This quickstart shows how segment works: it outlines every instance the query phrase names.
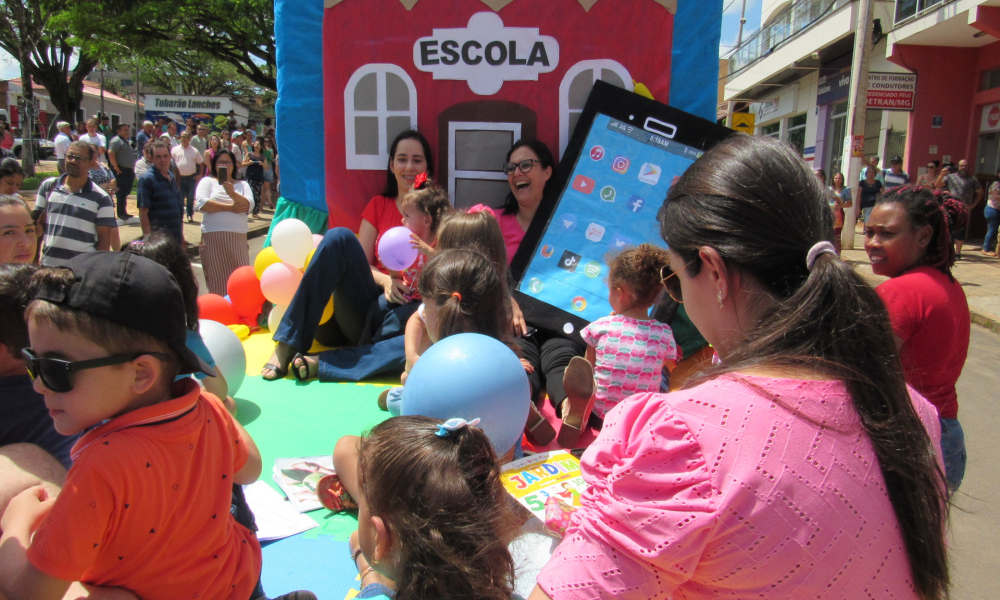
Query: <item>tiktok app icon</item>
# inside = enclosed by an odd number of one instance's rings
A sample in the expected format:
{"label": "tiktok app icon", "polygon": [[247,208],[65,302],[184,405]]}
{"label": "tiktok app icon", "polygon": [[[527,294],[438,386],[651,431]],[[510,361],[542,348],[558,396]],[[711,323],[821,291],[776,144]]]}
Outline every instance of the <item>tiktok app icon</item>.
{"label": "tiktok app icon", "polygon": [[561,256],[558,266],[563,269],[571,273],[574,273],[581,260],[581,255],[573,253],[567,250]]}

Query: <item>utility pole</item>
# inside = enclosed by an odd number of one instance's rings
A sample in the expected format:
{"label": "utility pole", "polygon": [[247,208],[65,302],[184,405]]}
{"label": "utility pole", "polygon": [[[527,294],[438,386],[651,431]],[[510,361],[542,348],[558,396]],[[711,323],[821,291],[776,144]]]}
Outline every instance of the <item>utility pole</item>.
{"label": "utility pole", "polygon": [[[855,190],[860,177],[863,158],[853,156],[852,147],[855,136],[863,136],[865,131],[867,104],[867,93],[870,55],[872,47],[874,4],[873,0],[861,0],[856,5],[858,11],[855,32],[855,42],[851,73],[851,83],[848,112],[849,121],[847,130],[850,134],[847,138],[844,150],[846,159],[842,164],[848,165],[845,184]],[[853,208],[845,211],[845,222],[841,237],[842,247],[849,250],[854,248],[856,222],[860,212],[860,198],[853,198]]]}
{"label": "utility pole", "polygon": [[[734,53],[739,52],[740,47],[742,44],[743,31],[746,23],[745,13],[747,0],[742,0],[741,15],[738,32],[738,37],[736,47]],[[735,106],[735,102],[731,100],[728,104],[726,120],[726,126],[731,128],[733,116],[732,116]],[[726,78],[728,81],[728,68]]]}
{"label": "utility pole", "polygon": [[26,49],[26,44],[22,41],[19,58],[21,62],[22,104],[19,108],[19,119],[22,132],[22,152],[21,157],[22,167],[27,177],[35,176],[34,138],[33,133],[34,122],[33,120],[34,108],[33,84],[28,59],[30,52]]}
{"label": "utility pole", "polygon": [[102,124],[102,120],[106,113],[105,112],[104,77],[104,63],[105,62],[101,61],[100,72],[100,113],[97,124],[100,129]]}

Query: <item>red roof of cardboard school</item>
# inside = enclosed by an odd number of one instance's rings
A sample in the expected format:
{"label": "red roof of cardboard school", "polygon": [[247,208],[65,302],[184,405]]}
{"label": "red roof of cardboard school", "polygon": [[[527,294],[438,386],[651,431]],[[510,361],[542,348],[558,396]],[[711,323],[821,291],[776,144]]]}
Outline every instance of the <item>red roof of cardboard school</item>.
{"label": "red roof of cardboard school", "polygon": [[[481,0],[481,2],[494,11],[498,11],[514,0]],[[651,0],[661,5],[673,14],[676,14],[677,0]],[[589,11],[592,6],[599,0],[577,0],[585,11]],[[420,0],[400,0],[401,4],[408,10],[412,9]],[[324,0],[324,7],[329,8],[336,5],[346,0]]]}

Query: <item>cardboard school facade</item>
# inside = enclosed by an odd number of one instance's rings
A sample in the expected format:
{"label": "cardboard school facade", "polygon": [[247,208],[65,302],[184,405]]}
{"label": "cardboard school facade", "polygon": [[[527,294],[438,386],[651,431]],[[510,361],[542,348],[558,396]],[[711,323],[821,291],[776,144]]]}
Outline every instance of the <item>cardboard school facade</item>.
{"label": "cardboard school facade", "polygon": [[[390,142],[399,132],[413,127],[427,137],[432,149],[435,179],[448,190],[457,209],[481,202],[499,206],[509,190],[501,166],[512,143],[521,138],[534,137],[545,143],[559,160],[596,79],[670,103],[680,69],[697,97],[707,88],[714,95],[722,5],[720,0],[483,0],[329,0],[320,8],[312,1],[277,0],[276,7],[279,100],[277,110],[278,141],[281,148],[284,199],[328,214],[328,225],[357,229],[364,205],[384,187]],[[322,126],[303,127],[301,114],[316,100],[306,97],[317,83],[317,74],[305,69],[317,30],[321,41]],[[714,115],[715,97],[704,103]],[[302,217],[301,210],[288,215]]]}

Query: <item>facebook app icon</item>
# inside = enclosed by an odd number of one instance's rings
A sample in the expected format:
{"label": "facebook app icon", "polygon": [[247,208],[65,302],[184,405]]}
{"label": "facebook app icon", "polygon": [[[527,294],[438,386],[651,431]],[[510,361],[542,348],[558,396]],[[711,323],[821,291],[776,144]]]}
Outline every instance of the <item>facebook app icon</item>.
{"label": "facebook app icon", "polygon": [[636,195],[632,195],[628,201],[627,206],[633,213],[637,213],[641,210],[644,205],[644,199]]}

